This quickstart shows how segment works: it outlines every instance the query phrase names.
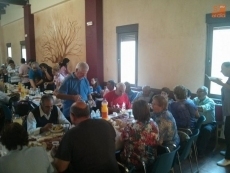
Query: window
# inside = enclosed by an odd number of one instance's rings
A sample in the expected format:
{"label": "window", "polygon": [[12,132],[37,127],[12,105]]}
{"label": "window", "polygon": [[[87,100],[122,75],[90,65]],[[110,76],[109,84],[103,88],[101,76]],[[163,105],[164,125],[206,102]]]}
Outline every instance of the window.
{"label": "window", "polygon": [[12,58],[12,52],[11,43],[7,43],[6,45],[7,49],[7,56],[11,58]]}
{"label": "window", "polygon": [[24,58],[27,62],[26,54],[26,50],[25,41],[20,41],[21,49],[21,58]]}
{"label": "window", "polygon": [[[227,12],[227,14],[225,18],[212,18],[210,13],[206,16],[207,28],[207,45],[206,60],[206,64],[205,73],[210,76],[221,78],[225,83],[227,79],[221,72],[221,64],[226,61],[230,61],[229,57],[230,53],[230,17],[229,19],[230,12]],[[206,77],[205,80],[205,84],[209,89],[209,93],[210,97],[216,98],[220,98],[221,92],[221,86],[209,81]]]}
{"label": "window", "polygon": [[117,36],[117,43],[118,61],[118,81],[124,82],[128,82],[132,84],[137,84],[137,59],[138,31],[138,24],[132,24],[134,25],[130,25],[120,26],[116,28]]}

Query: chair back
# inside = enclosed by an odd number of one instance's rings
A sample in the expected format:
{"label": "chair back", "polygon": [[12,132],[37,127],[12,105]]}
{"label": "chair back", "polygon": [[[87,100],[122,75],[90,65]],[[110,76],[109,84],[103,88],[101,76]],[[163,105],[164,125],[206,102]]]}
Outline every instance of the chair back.
{"label": "chair back", "polygon": [[195,125],[195,129],[200,129],[202,124],[206,119],[206,117],[202,115],[201,115],[197,121]]}
{"label": "chair back", "polygon": [[12,119],[12,114],[10,110],[6,105],[2,104],[0,104],[0,133],[1,131],[5,125],[11,123]]}
{"label": "chair back", "polygon": [[[19,93],[15,93],[10,97],[9,102],[9,108],[12,109],[15,104],[20,100],[20,94]],[[13,109],[13,111],[14,111],[14,110]]]}
{"label": "chair back", "polygon": [[184,148],[180,155],[180,159],[179,157],[180,160],[185,160],[189,155],[190,154],[193,142],[194,141],[196,141],[198,137],[199,133],[199,129],[196,129],[193,134],[194,135],[190,136],[190,140],[189,138],[187,142],[184,146]]}
{"label": "chair back", "polygon": [[177,151],[179,150],[180,146],[171,152],[165,153],[157,156],[152,168],[149,172],[148,170],[147,172],[156,173],[166,173],[170,172],[170,171],[172,167],[175,156]]}
{"label": "chair back", "polygon": [[15,114],[18,114],[20,117],[28,115],[28,113],[34,109],[36,106],[37,108],[37,105],[30,101],[24,100],[22,100],[18,102],[15,106]]}

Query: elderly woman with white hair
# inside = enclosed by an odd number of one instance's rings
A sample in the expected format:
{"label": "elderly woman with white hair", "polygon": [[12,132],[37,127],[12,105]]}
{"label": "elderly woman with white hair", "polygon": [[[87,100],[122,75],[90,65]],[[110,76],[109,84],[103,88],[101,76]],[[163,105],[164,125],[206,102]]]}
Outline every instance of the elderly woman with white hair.
{"label": "elderly woman with white hair", "polygon": [[123,109],[129,109],[131,108],[131,104],[127,95],[125,92],[126,87],[124,83],[118,83],[116,87],[116,90],[111,91],[104,96],[104,97],[108,102],[109,113],[117,112],[118,113]]}
{"label": "elderly woman with white hair", "polygon": [[203,123],[201,127],[199,137],[197,142],[198,154],[200,157],[204,156],[204,153],[209,140],[211,138],[211,134],[212,134],[216,127],[215,116],[215,104],[213,100],[207,96],[208,94],[208,88],[204,86],[202,86],[197,89],[197,98],[196,96],[193,100],[198,109],[199,114],[200,116],[202,115],[206,117],[206,119]]}

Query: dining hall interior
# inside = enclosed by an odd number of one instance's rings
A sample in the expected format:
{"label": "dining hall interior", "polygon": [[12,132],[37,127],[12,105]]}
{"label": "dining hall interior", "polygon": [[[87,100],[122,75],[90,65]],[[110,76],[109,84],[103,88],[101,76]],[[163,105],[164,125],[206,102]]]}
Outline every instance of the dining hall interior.
{"label": "dining hall interior", "polygon": [[[107,82],[111,80],[118,84],[128,82],[134,92],[141,92],[145,86],[150,86],[152,92],[159,94],[164,86],[170,89],[170,97],[174,100],[174,88],[181,84],[191,91],[191,99],[195,98],[201,86],[206,86],[208,90],[207,95],[214,100],[217,125],[204,157],[196,157],[196,145],[191,151],[192,168],[202,173],[230,172],[230,166],[219,167],[215,164],[224,157],[219,152],[225,149],[224,124],[225,119],[222,114],[221,87],[212,81],[213,76],[226,82],[227,80],[221,69],[223,63],[229,61],[230,45],[230,0],[224,0],[110,0],[0,0],[0,61],[2,67],[8,63],[8,59],[12,59],[17,67],[21,64],[21,58],[25,58],[26,62],[35,61],[39,64],[44,63],[51,67],[61,63],[65,57],[69,59],[68,72],[74,72],[79,61],[88,63],[87,78],[90,84],[95,77],[100,83],[103,90]],[[180,172],[182,167],[183,172],[190,172],[189,156],[182,163],[181,167],[174,163],[174,173]],[[54,102],[58,100],[60,96],[55,95]],[[101,110],[101,104],[97,109]],[[120,156],[116,154],[118,161]]]}

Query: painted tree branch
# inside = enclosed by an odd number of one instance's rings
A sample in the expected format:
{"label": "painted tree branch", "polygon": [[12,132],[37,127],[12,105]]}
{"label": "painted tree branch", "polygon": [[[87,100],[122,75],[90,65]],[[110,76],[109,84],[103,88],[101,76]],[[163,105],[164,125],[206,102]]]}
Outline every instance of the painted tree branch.
{"label": "painted tree branch", "polygon": [[55,19],[51,21],[43,32],[43,35],[40,47],[41,52],[43,57],[42,61],[44,62],[46,61],[50,61],[53,63],[57,63],[61,62],[63,58],[67,57],[68,55],[72,55],[79,56],[81,52],[82,44],[81,46],[81,41],[79,37],[80,26],[79,26],[77,21],[72,21],[69,19],[62,18],[55,17]]}

